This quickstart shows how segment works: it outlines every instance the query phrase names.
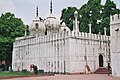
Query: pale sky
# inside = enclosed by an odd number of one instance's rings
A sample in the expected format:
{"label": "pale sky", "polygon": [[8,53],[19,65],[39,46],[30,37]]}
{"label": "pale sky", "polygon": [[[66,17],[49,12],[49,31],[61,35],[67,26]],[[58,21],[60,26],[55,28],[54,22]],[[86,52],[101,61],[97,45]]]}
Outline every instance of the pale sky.
{"label": "pale sky", "polygon": [[[22,18],[23,22],[28,25],[30,24],[35,17],[36,6],[40,7],[39,8],[39,16],[43,18],[43,19],[46,18],[49,13],[49,6],[50,0],[0,0],[0,14],[7,12],[11,12],[15,14],[16,16],[17,17]],[[88,0],[53,0],[53,11],[54,15],[58,18],[58,21],[61,13],[61,11],[62,9],[67,7],[70,6],[76,7],[79,8],[84,4],[87,3]],[[113,0],[116,4],[117,2],[117,5],[120,9],[120,0]],[[102,0],[102,4],[103,3],[107,0]]]}

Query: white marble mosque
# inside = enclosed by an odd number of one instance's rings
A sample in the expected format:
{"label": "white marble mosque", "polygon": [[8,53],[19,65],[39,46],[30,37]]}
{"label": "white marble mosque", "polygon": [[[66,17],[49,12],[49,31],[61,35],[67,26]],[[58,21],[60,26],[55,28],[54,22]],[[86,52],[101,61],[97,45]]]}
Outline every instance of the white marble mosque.
{"label": "white marble mosque", "polygon": [[[79,30],[80,28],[78,20],[77,22],[78,13],[76,10],[74,14],[75,19],[73,23],[74,23],[73,27],[73,31],[72,31],[66,26],[64,22],[62,24],[57,20],[52,11],[52,3],[51,1],[51,6],[50,13],[46,19],[44,20],[40,20],[38,14],[38,7],[37,10],[36,17],[30,25],[29,28],[30,35],[24,35],[26,36],[16,38],[16,39],[13,46],[12,67],[12,68],[14,71],[26,69],[29,71],[30,69],[30,65],[32,64],[37,65],[38,69],[40,70],[44,70],[45,72],[64,73],[86,73],[88,68],[86,68],[86,64],[88,66],[90,71],[93,72],[94,72],[101,67],[107,67],[108,63],[110,60],[110,37],[106,35],[106,27],[104,30],[104,35],[96,34],[91,33],[91,24],[89,27],[89,33],[80,32]],[[116,27],[117,23],[112,22],[114,23],[110,25],[112,26],[112,25]],[[116,70],[112,72],[114,73],[114,74],[118,72]],[[117,42],[114,44],[118,44]],[[116,40],[118,40],[117,37]],[[115,50],[117,49],[115,48],[114,48]],[[120,67],[119,65],[118,69]]]}

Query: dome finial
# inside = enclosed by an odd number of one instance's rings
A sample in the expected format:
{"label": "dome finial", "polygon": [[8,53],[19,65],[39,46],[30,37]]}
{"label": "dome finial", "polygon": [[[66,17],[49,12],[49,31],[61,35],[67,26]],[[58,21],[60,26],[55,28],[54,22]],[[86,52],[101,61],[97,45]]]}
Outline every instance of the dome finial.
{"label": "dome finial", "polygon": [[50,14],[52,14],[52,0],[51,0],[50,5]]}
{"label": "dome finial", "polygon": [[78,12],[76,10],[74,13],[74,17],[78,17]]}
{"label": "dome finial", "polygon": [[36,11],[36,15],[38,18],[38,7],[37,5]]}

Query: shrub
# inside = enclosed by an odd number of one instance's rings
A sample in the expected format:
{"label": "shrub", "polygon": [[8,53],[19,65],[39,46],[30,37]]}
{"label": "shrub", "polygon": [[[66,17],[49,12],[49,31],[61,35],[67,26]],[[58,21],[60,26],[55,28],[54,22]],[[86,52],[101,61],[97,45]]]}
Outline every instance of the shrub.
{"label": "shrub", "polygon": [[5,65],[3,64],[0,65],[0,70],[4,71],[5,69]]}

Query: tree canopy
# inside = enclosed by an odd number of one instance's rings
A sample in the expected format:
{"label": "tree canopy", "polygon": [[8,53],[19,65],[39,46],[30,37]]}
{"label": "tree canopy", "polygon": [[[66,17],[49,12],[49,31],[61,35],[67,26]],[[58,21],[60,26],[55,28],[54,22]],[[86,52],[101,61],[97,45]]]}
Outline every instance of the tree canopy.
{"label": "tree canopy", "polygon": [[100,34],[104,34],[104,27],[108,28],[107,29],[107,35],[110,35],[110,15],[113,15],[117,13],[116,5],[113,1],[109,0],[106,0],[106,1],[105,5],[103,5],[101,4],[101,0],[89,0],[86,5],[85,3],[81,8],[77,9],[76,7],[68,7],[63,9],[62,12],[61,18],[62,22],[65,22],[68,27],[72,30],[74,18],[74,14],[73,16],[75,10],[78,11],[79,15],[82,15],[80,16],[82,17],[79,16],[78,19],[80,23],[80,31],[83,32],[88,32],[89,30],[89,26],[87,25],[91,23],[92,25],[92,33],[97,34],[100,32],[102,33]]}
{"label": "tree canopy", "polygon": [[72,28],[74,17],[74,12],[78,9],[75,7],[68,7],[62,10],[62,15],[60,19],[63,21],[61,22],[65,22],[68,27],[69,25],[69,27],[72,31],[73,27]]}
{"label": "tree canopy", "polygon": [[0,20],[0,61],[5,60],[9,66],[11,63],[12,58],[12,54],[13,42],[14,42],[16,37],[23,36],[24,34],[24,32],[25,26],[20,18],[16,18],[15,15],[9,12],[6,13],[1,15]]}

